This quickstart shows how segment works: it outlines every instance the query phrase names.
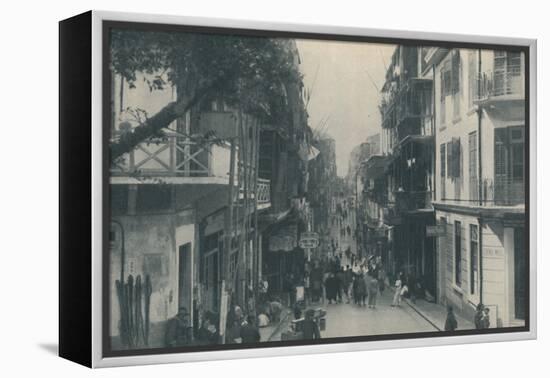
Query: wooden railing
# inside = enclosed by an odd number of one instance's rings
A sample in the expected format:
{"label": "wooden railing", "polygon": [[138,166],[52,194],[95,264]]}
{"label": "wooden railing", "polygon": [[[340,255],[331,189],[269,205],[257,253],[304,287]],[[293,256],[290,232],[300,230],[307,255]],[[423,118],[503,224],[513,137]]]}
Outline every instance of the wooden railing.
{"label": "wooden railing", "polygon": [[213,148],[226,149],[229,155],[229,146],[211,146],[213,145],[202,146],[191,140],[187,137],[180,136],[176,134],[169,134],[159,138],[152,138],[140,144],[132,151],[126,154],[120,159],[112,164],[111,169],[111,175],[116,176],[134,176],[153,177],[164,176],[187,177],[208,177],[214,175],[212,161],[212,152]]}

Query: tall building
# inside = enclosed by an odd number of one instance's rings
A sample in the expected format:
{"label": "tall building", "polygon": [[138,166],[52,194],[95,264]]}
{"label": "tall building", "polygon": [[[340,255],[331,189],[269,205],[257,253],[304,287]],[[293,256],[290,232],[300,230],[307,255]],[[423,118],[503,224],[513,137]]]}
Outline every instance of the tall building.
{"label": "tall building", "polygon": [[[227,292],[232,302],[244,308],[258,298],[259,283],[264,271],[280,275],[281,261],[271,261],[285,254],[275,240],[269,240],[274,229],[294,224],[303,212],[304,206],[297,205],[305,196],[307,184],[307,152],[310,141],[302,92],[301,82],[285,82],[285,104],[279,124],[270,125],[236,106],[228,106],[222,97],[215,94],[205,97],[157,135],[146,139],[133,150],[114,161],[110,169],[111,238],[110,263],[110,334],[114,349],[137,346],[124,339],[121,324],[131,321],[132,313],[127,310],[132,296],[126,293],[140,281],[140,290],[148,290],[147,325],[150,329],[149,346],[163,346],[166,322],[184,308],[189,314],[193,329],[197,330],[206,312],[217,314],[224,311],[222,298]],[[114,142],[182,95],[176,86],[167,85],[152,91],[147,83],[155,79],[154,75],[137,71],[135,83],[131,85],[113,73],[111,138]],[[299,65],[298,51],[292,40],[287,45],[294,64]],[[299,247],[295,241],[291,249],[295,254]],[[217,137],[214,143],[208,140],[208,135]]]}
{"label": "tall building", "polygon": [[432,78],[422,76],[419,49],[411,46],[398,46],[394,52],[386,74],[386,80],[382,88],[380,110],[382,119],[381,150],[382,155],[374,155],[366,162],[363,176],[366,194],[365,200],[367,231],[366,243],[371,254],[381,255],[391,275],[404,274],[410,284],[419,285],[430,294],[434,296],[436,283],[435,266],[435,244],[433,239],[426,234],[426,228],[434,224],[434,211],[431,204],[433,196],[434,139],[432,117]]}
{"label": "tall building", "polygon": [[438,301],[452,305],[467,316],[472,316],[476,305],[480,302],[489,307],[496,326],[524,325],[526,302],[526,267],[527,259],[525,219],[525,146],[526,131],[525,114],[525,58],[521,52],[482,50],[428,48],[423,50],[422,55],[425,77],[431,77],[434,83],[434,105],[436,161],[434,214],[443,232],[438,239]]}

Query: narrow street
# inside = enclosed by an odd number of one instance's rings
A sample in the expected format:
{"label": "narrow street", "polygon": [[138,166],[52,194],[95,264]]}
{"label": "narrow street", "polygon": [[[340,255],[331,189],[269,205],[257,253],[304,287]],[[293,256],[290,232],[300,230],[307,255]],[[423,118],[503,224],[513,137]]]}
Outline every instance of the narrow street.
{"label": "narrow street", "polygon": [[[392,297],[392,292],[386,288],[383,294],[378,296],[377,307],[374,309],[370,309],[366,306],[360,306],[345,303],[329,305],[325,303],[318,306],[312,306],[312,308],[321,307],[327,311],[326,320],[326,330],[321,332],[321,338],[357,336],[397,334],[421,332],[432,332],[438,330],[404,302],[402,303],[401,307],[391,307]],[[281,340],[281,333],[287,330],[290,323],[290,316],[286,323],[282,325],[276,333],[271,337],[270,341],[277,341]]]}
{"label": "narrow street", "polygon": [[344,204],[344,198],[339,203],[343,209],[342,213],[346,215],[344,216],[336,212],[331,214],[332,218],[330,232],[331,239],[335,242],[337,254],[341,254],[341,264],[344,268],[348,265],[352,266],[351,255],[346,255],[345,251],[349,248],[352,254],[357,254],[357,243],[355,238],[356,222],[355,207],[349,206],[346,199]]}

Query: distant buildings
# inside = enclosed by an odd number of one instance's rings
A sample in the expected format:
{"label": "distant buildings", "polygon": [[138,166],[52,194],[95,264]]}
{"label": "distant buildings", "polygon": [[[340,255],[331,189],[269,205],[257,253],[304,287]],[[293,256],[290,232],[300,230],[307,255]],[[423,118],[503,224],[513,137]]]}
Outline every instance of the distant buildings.
{"label": "distant buildings", "polygon": [[381,151],[367,160],[361,175],[366,195],[364,200],[367,229],[366,245],[370,253],[380,255],[393,276],[402,271],[409,284],[421,288],[421,294],[440,303],[450,304],[465,316],[472,317],[476,305],[481,302],[492,309],[493,326],[505,327],[524,324],[526,303],[525,194],[525,62],[521,53],[481,50],[399,47],[395,51],[386,75],[380,107],[382,118]]}

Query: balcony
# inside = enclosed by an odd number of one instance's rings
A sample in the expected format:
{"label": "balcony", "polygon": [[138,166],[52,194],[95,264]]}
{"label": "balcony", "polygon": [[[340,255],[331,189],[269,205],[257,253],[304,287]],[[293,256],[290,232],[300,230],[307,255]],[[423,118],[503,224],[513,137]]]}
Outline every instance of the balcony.
{"label": "balcony", "polygon": [[[431,116],[432,83],[432,79],[410,78],[404,86],[388,94],[388,98],[382,101],[380,108],[382,115],[382,124],[383,128],[390,128],[399,127],[404,121],[412,119],[420,120]],[[419,133],[420,129],[418,126],[418,132],[410,131],[406,131],[398,138],[401,139],[407,135]]]}
{"label": "balcony", "polygon": [[165,136],[151,139],[138,145],[134,150],[126,154],[118,161],[112,164],[110,170],[112,184],[153,183],[182,184],[218,184],[227,185],[229,181],[230,144],[199,145],[189,138],[168,132]]}
{"label": "balcony", "polygon": [[[270,180],[266,179],[258,178],[256,189],[256,194],[254,194],[254,191],[251,191],[249,195],[249,199],[253,200],[257,198],[257,206],[258,210],[269,208],[271,205],[270,190],[271,192]],[[244,200],[244,186],[242,183],[239,192],[239,200]],[[253,187],[252,183],[248,186]]]}
{"label": "balcony", "polygon": [[488,106],[500,104],[504,106],[512,102],[519,101],[524,101],[525,95],[525,79],[523,69],[521,65],[515,66],[508,66],[505,71],[490,72],[482,73],[478,79],[479,91],[475,96],[474,101],[478,106]]}
{"label": "balcony", "polygon": [[482,187],[482,204],[485,206],[518,206],[525,205],[525,201],[524,182],[521,180],[513,180],[510,178],[499,178],[495,179],[484,179]]}
{"label": "balcony", "polygon": [[399,213],[404,212],[408,212],[426,209],[430,209],[431,210],[432,192],[428,191],[394,191],[395,198],[395,202],[394,209]]}

